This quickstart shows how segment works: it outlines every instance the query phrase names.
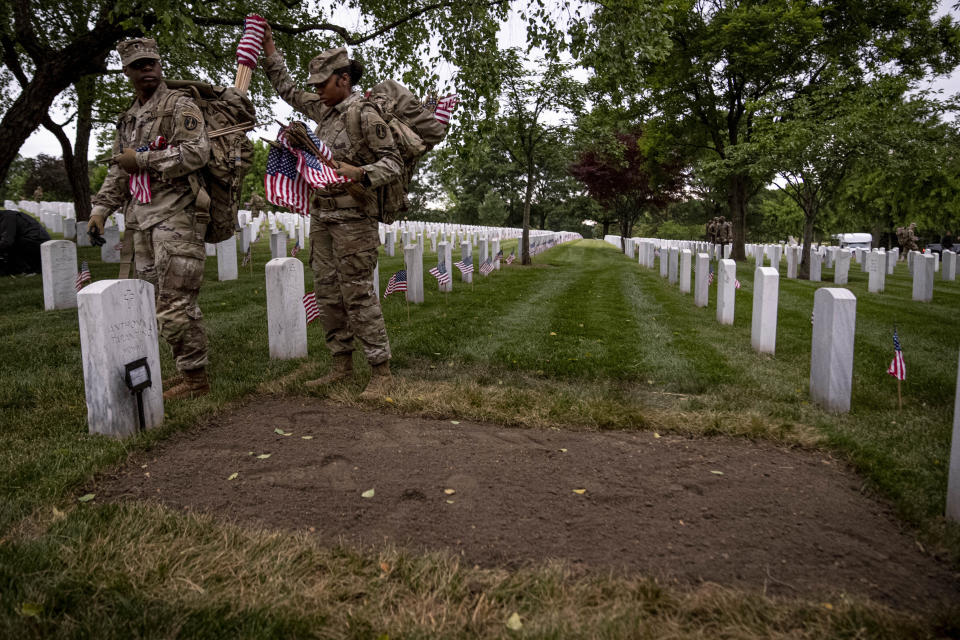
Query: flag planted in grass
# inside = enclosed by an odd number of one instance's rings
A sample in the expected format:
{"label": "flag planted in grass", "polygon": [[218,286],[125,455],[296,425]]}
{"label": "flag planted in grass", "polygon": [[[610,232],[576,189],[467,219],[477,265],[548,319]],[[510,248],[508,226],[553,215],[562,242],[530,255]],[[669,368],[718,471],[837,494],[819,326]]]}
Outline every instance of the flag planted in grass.
{"label": "flag planted in grass", "polygon": [[468,256],[454,264],[461,272],[464,275],[472,274],[473,270],[473,265],[472,256]]}
{"label": "flag planted in grass", "polygon": [[385,289],[383,297],[385,298],[392,293],[396,291],[407,291],[407,275],[405,270],[400,270],[391,276]]}
{"label": "flag planted in grass", "polygon": [[305,310],[307,325],[318,318],[320,314],[316,299],[315,292],[308,292],[303,297],[303,305]]}
{"label": "flag planted in grass", "polygon": [[85,285],[91,281],[91,274],[86,260],[81,263],[80,269],[76,277],[75,284],[76,291],[80,291]]}
{"label": "flag planted in grass", "polygon": [[905,366],[901,346],[896,328],[894,328],[893,339],[895,354],[893,359],[887,371],[888,374],[893,376],[898,380],[905,380]]}
{"label": "flag planted in grass", "polygon": [[429,270],[429,273],[437,279],[439,285],[445,285],[451,283],[451,277],[445,267],[444,262],[439,262],[437,266]]}

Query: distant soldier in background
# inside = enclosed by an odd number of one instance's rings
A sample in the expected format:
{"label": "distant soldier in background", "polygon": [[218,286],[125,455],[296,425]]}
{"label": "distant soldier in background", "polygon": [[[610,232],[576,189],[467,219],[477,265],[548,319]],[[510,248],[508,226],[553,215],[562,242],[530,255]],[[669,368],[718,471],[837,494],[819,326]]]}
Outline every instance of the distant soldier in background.
{"label": "distant soldier in background", "polygon": [[918,242],[918,238],[915,232],[916,230],[916,223],[911,223],[907,228],[901,227],[897,228],[896,233],[899,244],[902,250],[903,254],[913,251],[919,250],[917,242]]}
{"label": "distant soldier in background", "polygon": [[37,186],[33,193],[33,201],[38,202],[42,201],[43,197],[43,191],[41,187]]}
{"label": "distant soldier in background", "polygon": [[706,238],[708,243],[712,244],[716,244],[717,232],[717,218],[713,217],[706,225]]}
{"label": "distant soldier in background", "polygon": [[249,205],[252,215],[256,217],[263,213],[266,209],[267,203],[263,196],[256,193],[251,197]]}

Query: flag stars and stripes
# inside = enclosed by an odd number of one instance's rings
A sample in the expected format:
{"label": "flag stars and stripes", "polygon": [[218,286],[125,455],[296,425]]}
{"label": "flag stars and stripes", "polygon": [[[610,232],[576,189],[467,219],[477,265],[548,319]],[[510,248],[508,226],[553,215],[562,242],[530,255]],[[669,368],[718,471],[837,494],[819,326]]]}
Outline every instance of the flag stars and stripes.
{"label": "flag stars and stripes", "polygon": [[391,276],[384,291],[383,298],[385,298],[392,293],[398,291],[407,291],[407,275],[405,270],[400,270]]}
{"label": "flag stars and stripes", "polygon": [[91,275],[87,261],[83,261],[81,265],[75,280],[75,287],[78,292],[86,285],[84,284],[91,282]]}
{"label": "flag stars and stripes", "polygon": [[898,380],[906,380],[905,365],[901,345],[896,328],[894,328],[893,339],[895,354],[893,359],[887,371],[888,374],[893,376]]}
{"label": "flag stars and stripes", "polygon": [[439,262],[437,266],[429,270],[429,273],[437,279],[438,285],[443,286],[451,283],[452,279],[443,262]]}
{"label": "flag stars and stripes", "polygon": [[257,60],[261,50],[267,21],[258,15],[254,14],[246,17],[244,21],[244,31],[237,48],[236,56],[239,63],[253,69],[257,67]]}
{"label": "flag stars and stripes", "polygon": [[316,298],[315,292],[308,292],[303,297],[303,304],[306,316],[306,321],[308,325],[313,321],[319,318],[320,314]]}

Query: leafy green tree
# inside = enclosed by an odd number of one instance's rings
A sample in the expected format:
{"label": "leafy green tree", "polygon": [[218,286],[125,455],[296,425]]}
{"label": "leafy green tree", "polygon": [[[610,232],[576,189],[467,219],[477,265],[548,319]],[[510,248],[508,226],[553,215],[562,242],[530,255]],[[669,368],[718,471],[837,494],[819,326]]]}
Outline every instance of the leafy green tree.
{"label": "leafy green tree", "polygon": [[[734,222],[734,258],[743,259],[749,199],[768,181],[753,164],[758,158],[731,151],[753,139],[755,122],[765,115],[778,113],[791,101],[823,84],[823,70],[837,64],[849,74],[863,79],[890,68],[907,78],[950,72],[960,58],[960,26],[949,16],[933,19],[937,4],[932,0],[856,0],[852,2],[815,2],[792,0],[672,0],[665,3],[666,18],[660,23],[670,39],[669,53],[661,60],[652,55],[629,57],[622,64],[612,60],[617,49],[608,49],[595,61],[586,58],[596,75],[593,86],[611,95],[633,93],[645,100],[662,124],[693,148],[700,148],[707,163],[701,166],[715,187],[724,191],[727,209]],[[596,11],[591,18],[593,33],[613,35],[599,45],[617,43],[618,23],[628,21],[623,2],[615,2],[612,10]]]}

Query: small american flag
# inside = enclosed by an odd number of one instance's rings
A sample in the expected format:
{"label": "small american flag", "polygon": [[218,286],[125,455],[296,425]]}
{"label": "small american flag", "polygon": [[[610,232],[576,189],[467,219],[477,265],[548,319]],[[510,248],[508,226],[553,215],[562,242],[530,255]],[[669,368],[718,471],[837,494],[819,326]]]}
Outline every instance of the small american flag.
{"label": "small american flag", "polygon": [[472,256],[467,256],[460,261],[453,263],[461,272],[463,276],[473,273],[473,263]]}
{"label": "small american flag", "polygon": [[268,154],[265,178],[265,193],[267,200],[276,205],[288,208],[303,215],[309,215],[309,196],[310,186],[297,171],[298,157],[286,148],[271,147]]}
{"label": "small american flag", "polygon": [[437,279],[439,285],[451,284],[452,280],[450,275],[446,269],[444,263],[440,262],[437,266],[429,270],[429,273]]}
{"label": "small american flag", "polygon": [[[145,171],[140,171],[130,175],[129,182],[129,189],[133,197],[143,204],[151,203],[152,193],[149,172]],[[165,149],[167,145],[163,136],[158,136],[155,140],[148,145],[144,145],[136,149],[137,153],[152,150],[160,150]]]}
{"label": "small american flag", "polygon": [[252,244],[248,249],[243,258],[240,266],[245,266],[250,263],[252,256]]}
{"label": "small american flag", "polygon": [[85,286],[85,284],[91,281],[91,273],[90,273],[87,260],[81,263],[80,269],[76,277],[75,283],[75,287],[78,292]]}
{"label": "small american flag", "polygon": [[712,269],[711,269],[708,275],[707,282],[708,286],[712,285],[714,280],[714,273]]}
{"label": "small american flag", "polygon": [[407,289],[406,270],[400,270],[391,276],[385,289],[383,296],[385,298],[390,294],[396,291],[406,291]]}
{"label": "small american flag", "polygon": [[296,255],[300,252],[301,248],[299,243],[299,239],[297,239],[294,247],[292,248],[291,253],[291,257],[296,257]]}
{"label": "small american flag", "polygon": [[320,316],[320,314],[316,299],[315,292],[309,292],[304,295],[302,300],[306,315],[306,322],[309,324]]}
{"label": "small american flag", "polygon": [[887,371],[887,373],[899,380],[905,380],[906,376],[905,371],[905,366],[901,346],[896,328],[894,328],[893,339],[895,355]]}
{"label": "small american flag", "polygon": [[479,270],[481,274],[485,276],[489,274],[493,270],[494,266],[493,262],[489,258],[481,265]]}
{"label": "small american flag", "polygon": [[514,261],[516,257],[515,250],[506,258],[506,264],[509,265]]}
{"label": "small american flag", "polygon": [[446,96],[437,100],[435,111],[434,111],[436,120],[443,124],[448,124],[454,110],[459,102],[459,96],[454,94]]}
{"label": "small american flag", "polygon": [[741,287],[741,282],[738,280],[740,279],[735,279],[735,289],[740,289]]}
{"label": "small american flag", "polygon": [[257,59],[262,49],[262,44],[265,33],[266,20],[255,14],[251,14],[244,19],[244,33],[239,42],[236,54],[239,63],[253,69],[257,67]]}

